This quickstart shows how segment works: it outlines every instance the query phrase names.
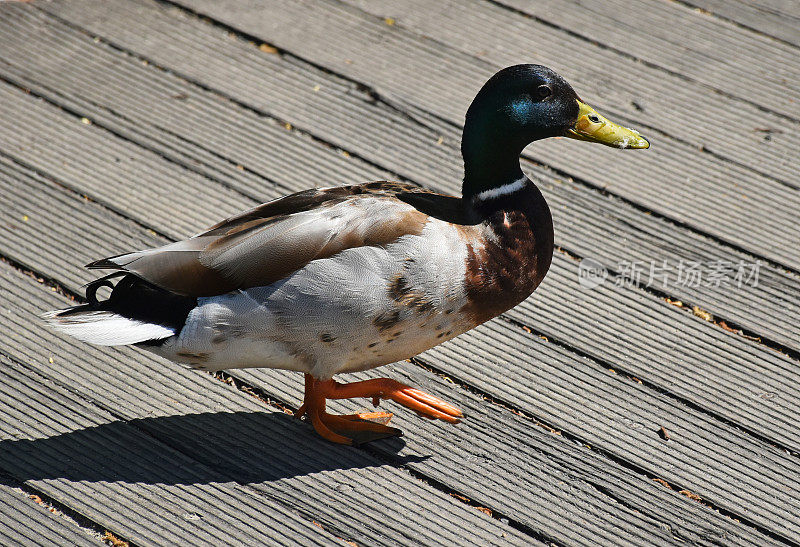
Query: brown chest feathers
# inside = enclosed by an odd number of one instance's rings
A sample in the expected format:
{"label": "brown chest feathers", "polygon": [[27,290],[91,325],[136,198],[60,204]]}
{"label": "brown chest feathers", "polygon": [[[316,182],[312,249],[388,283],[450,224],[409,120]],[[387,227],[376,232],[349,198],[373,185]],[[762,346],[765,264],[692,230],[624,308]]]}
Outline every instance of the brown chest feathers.
{"label": "brown chest feathers", "polygon": [[482,247],[468,246],[465,283],[468,303],[462,311],[476,323],[480,324],[510,309],[528,297],[543,280],[550,266],[553,250],[553,228],[549,209],[542,198],[521,209],[497,210],[488,215],[485,226],[488,235]]}

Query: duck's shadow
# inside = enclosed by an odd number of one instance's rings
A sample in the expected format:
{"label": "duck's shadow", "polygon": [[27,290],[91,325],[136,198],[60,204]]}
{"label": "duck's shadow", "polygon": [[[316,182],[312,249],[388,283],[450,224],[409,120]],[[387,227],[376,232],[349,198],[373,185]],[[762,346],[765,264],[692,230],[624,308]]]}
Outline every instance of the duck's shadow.
{"label": "duck's shadow", "polygon": [[62,479],[93,482],[101,481],[158,484],[189,484],[225,482],[260,483],[325,471],[373,467],[385,464],[384,456],[397,465],[426,458],[398,454],[406,446],[401,437],[372,442],[367,451],[338,445],[320,439],[308,426],[281,412],[219,412],[117,421],[38,439],[0,440],[0,466],[20,480]]}

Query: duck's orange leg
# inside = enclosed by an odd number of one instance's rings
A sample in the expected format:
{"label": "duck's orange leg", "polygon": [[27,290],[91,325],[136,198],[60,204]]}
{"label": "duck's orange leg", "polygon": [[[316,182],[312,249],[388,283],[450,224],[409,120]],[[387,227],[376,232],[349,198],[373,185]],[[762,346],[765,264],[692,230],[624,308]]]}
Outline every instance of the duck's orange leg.
{"label": "duck's orange leg", "polygon": [[385,425],[393,415],[383,412],[338,416],[328,414],[325,409],[327,399],[344,399],[362,397],[371,398],[376,407],[380,399],[391,399],[413,410],[422,416],[432,419],[440,419],[452,423],[457,423],[462,415],[460,410],[446,402],[433,396],[393,380],[384,378],[344,384],[339,383],[333,380],[321,381],[315,379],[309,374],[305,374],[305,401],[295,414],[298,418],[307,413],[318,434],[329,440],[343,444],[354,444],[402,434],[400,430]]}

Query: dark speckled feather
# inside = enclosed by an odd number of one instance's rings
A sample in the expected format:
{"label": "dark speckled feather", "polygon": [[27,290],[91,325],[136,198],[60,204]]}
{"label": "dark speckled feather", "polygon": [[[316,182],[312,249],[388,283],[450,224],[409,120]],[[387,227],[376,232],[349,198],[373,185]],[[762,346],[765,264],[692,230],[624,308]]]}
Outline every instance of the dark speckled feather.
{"label": "dark speckled feather", "polygon": [[497,199],[490,208],[478,207],[477,211],[491,229],[493,237],[485,238],[483,248],[469,247],[465,282],[468,301],[464,313],[472,317],[476,326],[513,307],[529,296],[543,280],[550,266],[554,244],[552,217],[546,202],[537,187],[529,182],[522,190]]}

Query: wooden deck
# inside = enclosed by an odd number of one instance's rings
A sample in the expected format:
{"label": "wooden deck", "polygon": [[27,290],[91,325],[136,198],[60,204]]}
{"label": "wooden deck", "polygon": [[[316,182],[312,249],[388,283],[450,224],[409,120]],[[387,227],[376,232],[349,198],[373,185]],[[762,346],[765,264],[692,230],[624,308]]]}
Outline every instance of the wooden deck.
{"label": "wooden deck", "polygon": [[[332,544],[366,545],[645,544],[800,545],[800,4],[789,0],[450,0],[235,0],[38,0],[0,3],[0,481],[0,544],[265,545]],[[524,153],[523,167],[542,189],[555,215],[557,249],[551,271],[535,296],[498,319],[407,362],[372,372],[413,383],[461,406],[469,417],[459,427],[430,423],[400,409],[395,419],[407,436],[355,448],[332,446],[288,414],[302,397],[300,375],[267,370],[236,371],[216,376],[190,371],[137,350],[90,347],[46,330],[37,314],[70,303],[94,275],[80,267],[92,259],[183,238],[243,208],[306,187],[391,178],[456,194],[461,186],[460,131],[465,109],[483,81],[501,66],[521,62],[548,64],[564,75],[586,101],[619,122],[639,128],[653,143],[648,152],[622,152],[561,139],[535,144]],[[578,281],[588,258],[606,268],[607,278],[596,288]],[[705,276],[697,285],[677,276],[693,262]],[[183,194],[184,210],[166,209],[159,196]],[[759,278],[735,277],[741,266]],[[715,285],[713,269],[727,274]]]}

